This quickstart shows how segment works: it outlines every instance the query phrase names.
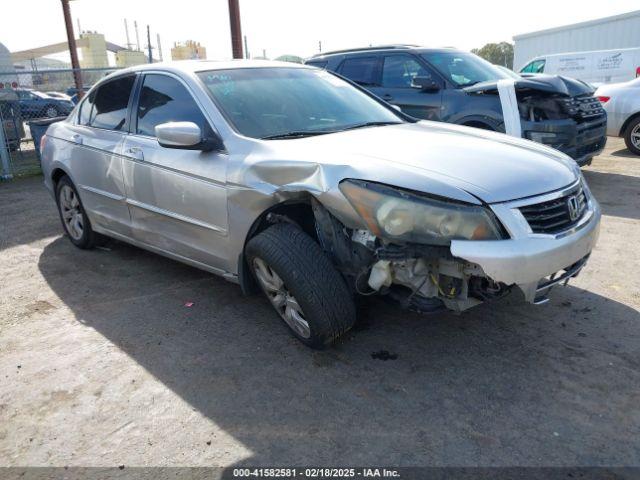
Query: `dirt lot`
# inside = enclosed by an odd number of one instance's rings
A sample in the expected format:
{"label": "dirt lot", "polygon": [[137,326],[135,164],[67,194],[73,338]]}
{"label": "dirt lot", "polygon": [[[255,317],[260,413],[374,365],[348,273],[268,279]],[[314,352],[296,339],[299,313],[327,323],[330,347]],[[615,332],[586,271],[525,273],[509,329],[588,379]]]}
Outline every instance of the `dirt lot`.
{"label": "dirt lot", "polygon": [[[337,348],[319,353],[307,349],[290,336],[263,297],[242,298],[239,287],[208,274],[115,241],[102,250],[80,251],[63,237],[53,202],[37,177],[0,185],[0,465],[128,465],[413,465],[640,465],[640,158],[630,156],[620,141],[611,139],[606,153],[584,172],[605,213],[599,243],[586,270],[568,287],[555,289],[547,306],[521,305],[514,296],[461,315],[422,316],[401,312],[374,300],[361,325]],[[398,355],[397,360],[373,360],[371,353],[383,349]]]}

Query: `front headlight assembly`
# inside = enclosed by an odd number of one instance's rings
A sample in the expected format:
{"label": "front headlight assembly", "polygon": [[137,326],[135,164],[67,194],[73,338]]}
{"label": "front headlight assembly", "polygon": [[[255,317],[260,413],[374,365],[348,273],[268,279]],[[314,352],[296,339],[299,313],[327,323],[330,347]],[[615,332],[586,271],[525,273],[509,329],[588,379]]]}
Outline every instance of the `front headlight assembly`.
{"label": "front headlight assembly", "polygon": [[453,239],[476,240],[497,240],[502,238],[501,229],[492,213],[484,207],[423,196],[415,193],[400,190],[377,183],[351,179],[340,182],[340,189],[374,235],[393,241],[447,245]]}

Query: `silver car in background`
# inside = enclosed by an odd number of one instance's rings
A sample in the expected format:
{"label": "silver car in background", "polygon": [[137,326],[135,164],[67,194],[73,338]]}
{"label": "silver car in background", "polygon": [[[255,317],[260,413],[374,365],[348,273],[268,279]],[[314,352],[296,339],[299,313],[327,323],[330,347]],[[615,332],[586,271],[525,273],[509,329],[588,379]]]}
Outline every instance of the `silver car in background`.
{"label": "silver car in background", "polygon": [[112,74],[95,85],[66,121],[51,125],[42,144],[44,182],[56,200],[63,226],[72,244],[89,249],[105,235],[156,252],[239,283],[246,294],[261,289],[294,335],[310,347],[325,347],[350,329],[356,320],[355,296],[382,294],[404,307],[422,312],[461,311],[519,289],[528,302],[544,303],[551,288],[579,274],[597,240],[601,212],[578,168],[569,157],[539,144],[473,128],[421,121],[408,117],[359,87],[331,73],[311,67],[271,62],[185,62],[132,67]]}
{"label": "silver car in background", "polygon": [[607,126],[607,135],[617,137],[623,137],[627,148],[636,155],[640,155],[640,77],[634,80],[622,83],[610,84],[601,86],[596,90],[595,94],[600,100],[608,115]]}

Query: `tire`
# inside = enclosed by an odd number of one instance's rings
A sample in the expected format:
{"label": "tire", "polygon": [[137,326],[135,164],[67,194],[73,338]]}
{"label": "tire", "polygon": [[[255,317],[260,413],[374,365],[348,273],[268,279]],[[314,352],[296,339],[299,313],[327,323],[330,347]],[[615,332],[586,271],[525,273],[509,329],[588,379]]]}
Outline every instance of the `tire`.
{"label": "tire", "polygon": [[628,149],[633,153],[640,156],[640,117],[637,117],[627,126],[624,133],[624,137],[625,143]]}
{"label": "tire", "polygon": [[54,118],[60,116],[59,108],[54,105],[48,105],[43,111],[44,118],[45,117],[50,118]]}
{"label": "tire", "polygon": [[[317,243],[300,229],[290,224],[280,223],[270,227],[250,240],[245,249],[248,265],[257,282],[293,335],[309,347],[320,349],[332,344],[355,324],[356,312],[354,300],[344,280]],[[269,277],[269,272],[283,283],[277,292],[264,281]],[[287,309],[292,298],[290,312],[294,318],[287,318]],[[266,266],[266,274],[261,268],[260,261]],[[308,332],[304,327],[300,319],[308,324]],[[300,311],[295,310],[299,305]]]}
{"label": "tire", "polygon": [[[97,243],[101,236],[93,231],[91,224],[82,205],[80,198],[74,185],[68,176],[63,176],[58,182],[56,186],[56,201],[60,218],[66,235],[75,246],[82,249],[92,249]],[[77,221],[69,220],[71,214]],[[69,197],[68,204],[65,197]]]}

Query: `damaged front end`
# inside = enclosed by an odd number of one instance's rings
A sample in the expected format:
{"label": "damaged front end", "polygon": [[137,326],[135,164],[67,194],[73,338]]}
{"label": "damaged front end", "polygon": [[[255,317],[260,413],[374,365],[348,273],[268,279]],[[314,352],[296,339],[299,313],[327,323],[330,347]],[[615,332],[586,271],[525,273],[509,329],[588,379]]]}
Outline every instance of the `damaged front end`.
{"label": "damaged front end", "polygon": [[578,216],[557,227],[551,223],[548,231],[542,232],[534,217],[530,225],[522,212],[529,212],[537,199],[491,205],[466,205],[370,182],[348,180],[340,183],[340,189],[363,220],[367,228],[347,228],[315,199],[312,203],[318,241],[356,293],[363,295],[384,295],[397,301],[402,307],[424,313],[436,312],[444,309],[460,312],[484,302],[503,297],[516,286],[530,303],[544,303],[551,288],[576,276],[585,264],[597,238],[600,214],[597,204],[581,184],[573,185],[568,189],[543,198],[542,208],[557,208],[555,223],[563,216],[565,198],[574,198],[577,191],[583,195]]}
{"label": "damaged front end", "polygon": [[[605,111],[589,86],[580,81],[559,76],[536,75],[512,81],[516,96],[521,135],[525,138],[554,148],[570,156],[581,166],[589,164],[593,157],[602,152],[606,142],[606,131],[607,119]],[[498,94],[498,82],[485,82],[464,89],[469,94]],[[505,123],[509,117],[505,112]]]}

